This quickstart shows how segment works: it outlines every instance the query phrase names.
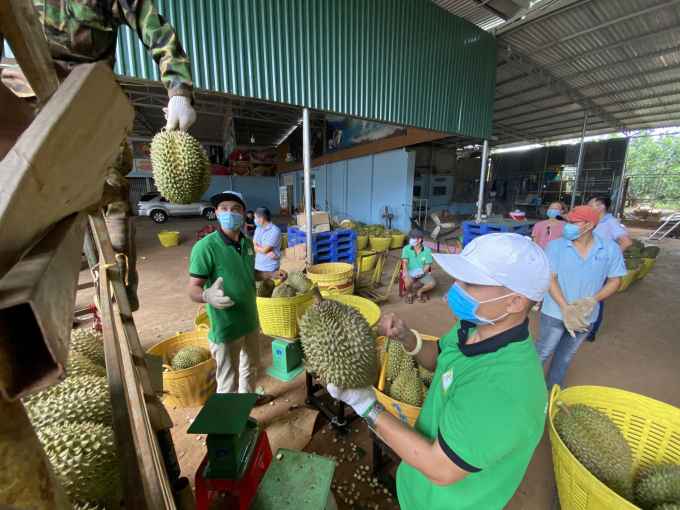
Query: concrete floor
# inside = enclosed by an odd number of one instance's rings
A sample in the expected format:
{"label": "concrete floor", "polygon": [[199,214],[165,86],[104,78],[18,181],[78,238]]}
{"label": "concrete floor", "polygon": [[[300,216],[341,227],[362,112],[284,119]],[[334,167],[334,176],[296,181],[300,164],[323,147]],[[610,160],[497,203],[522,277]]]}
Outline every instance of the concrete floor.
{"label": "concrete floor", "polygon": [[[680,344],[678,335],[680,300],[680,240],[669,239],[661,242],[662,251],[658,262],[647,278],[636,283],[624,293],[619,293],[607,300],[603,325],[595,343],[584,343],[574,358],[564,385],[601,385],[634,392],[680,407]],[[155,224],[147,218],[137,218],[140,309],[134,316],[144,350],[178,332],[192,331],[199,306],[187,297],[190,252],[196,241],[196,234],[207,222],[202,219],[170,219],[162,225]],[[455,320],[446,302],[441,301],[452,280],[435,264],[432,271],[437,283],[428,303],[407,305],[397,297],[397,284],[393,287],[389,302],[382,307],[383,313],[394,312],[402,316],[408,325],[430,335],[441,336],[454,326]],[[555,484],[547,430],[518,489],[506,509],[543,510],[550,507]],[[258,383],[269,393],[277,397],[273,405],[257,408],[252,415],[265,427],[275,418],[286,414],[293,403],[304,407],[305,381],[303,374],[289,384],[267,377],[264,371],[272,362],[270,337],[261,336],[262,357]],[[191,479],[205,452],[204,441],[185,434],[190,418],[195,417],[200,408],[168,409],[175,425],[173,435],[183,473]],[[337,455],[344,444],[331,442],[334,435],[320,416],[316,421],[314,437],[304,451]],[[353,442],[368,453],[360,464],[372,464],[372,449],[364,422],[353,423],[347,445]],[[173,248],[162,248],[156,234],[164,229],[180,231],[180,245]],[[336,480],[356,481],[352,476],[358,462],[345,463],[336,468]],[[395,507],[395,499],[388,505],[385,497],[373,498],[367,485],[362,490],[361,502],[370,498],[384,509]],[[534,339],[538,336],[540,313],[531,313],[530,330]],[[91,290],[78,294],[78,305],[91,304]],[[628,229],[632,236],[639,239],[649,234],[648,230]],[[340,501],[340,510],[351,506]],[[389,269],[397,262],[390,258]]]}

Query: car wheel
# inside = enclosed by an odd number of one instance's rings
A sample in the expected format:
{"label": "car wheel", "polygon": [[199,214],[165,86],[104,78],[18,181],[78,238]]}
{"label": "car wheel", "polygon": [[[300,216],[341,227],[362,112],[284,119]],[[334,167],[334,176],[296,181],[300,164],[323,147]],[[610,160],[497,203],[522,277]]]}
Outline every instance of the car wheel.
{"label": "car wheel", "polygon": [[215,209],[209,208],[204,210],[203,215],[206,219],[210,221],[215,221],[216,217]]}
{"label": "car wheel", "polygon": [[150,215],[152,219],[155,223],[159,223],[159,224],[164,222],[167,220],[168,216],[164,211],[160,210],[153,210]]}

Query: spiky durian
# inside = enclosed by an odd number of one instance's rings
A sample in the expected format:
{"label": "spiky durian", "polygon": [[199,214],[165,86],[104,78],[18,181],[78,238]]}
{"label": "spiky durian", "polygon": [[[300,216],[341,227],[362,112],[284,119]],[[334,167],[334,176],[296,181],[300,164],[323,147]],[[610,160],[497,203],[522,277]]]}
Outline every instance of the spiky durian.
{"label": "spiky durian", "polygon": [[644,510],[653,510],[657,507],[664,504],[680,504],[680,466],[675,464],[664,464],[662,465],[654,465],[641,469],[636,478],[634,488],[635,503]]}
{"label": "spiky durian", "polygon": [[378,370],[375,362],[376,350],[376,338],[367,321],[356,308],[330,299],[309,307],[300,320],[300,338],[308,362],[322,379],[343,389],[368,387],[377,380]]}
{"label": "spiky durian", "polygon": [[197,140],[187,133],[180,131],[162,131],[154,136],[151,146],[151,158],[155,183],[164,198],[171,202],[179,204],[190,204],[199,200],[208,189],[211,179],[210,161],[204,148]]}
{"label": "spiky durian", "polygon": [[106,368],[91,361],[90,358],[79,352],[72,349],[69,351],[67,372],[69,376],[91,375],[99,377],[106,377]]}
{"label": "spiky durian", "polygon": [[661,249],[658,247],[651,246],[645,248],[640,251],[640,257],[643,258],[657,258]]}
{"label": "spiky durian", "polygon": [[427,388],[423,382],[414,371],[403,371],[392,383],[390,389],[390,396],[394,399],[402,403],[418,407],[422,406],[427,392]]}
{"label": "spiky durian", "polygon": [[106,378],[89,375],[83,375],[81,376],[72,376],[68,377],[62,382],[55,386],[46,389],[36,394],[22,399],[24,405],[30,404],[50,398],[73,398],[82,399],[87,397],[90,393],[96,394],[103,393],[108,395],[108,386]]}
{"label": "spiky durian", "polygon": [[112,411],[108,391],[99,390],[82,392],[74,391],[29,402],[25,406],[27,413],[32,424],[36,429],[57,426],[69,423],[82,423],[89,422],[112,426]]}
{"label": "spiky durian", "polygon": [[205,349],[197,345],[194,345],[186,347],[179,350],[171,360],[171,365],[174,370],[184,370],[193,367],[210,359],[210,356]]}
{"label": "spiky durian", "polygon": [[420,378],[428,388],[429,388],[432,382],[434,375],[434,373],[427,370],[418,364],[418,374]]}
{"label": "spiky durian", "polygon": [[91,328],[83,328],[81,329],[76,329],[71,332],[71,337],[69,346],[70,350],[78,352],[88,357],[94,363],[104,367],[105,365],[105,359],[103,341],[103,334]]}
{"label": "spiky durian", "polygon": [[284,282],[277,286],[274,290],[271,297],[274,298],[286,298],[295,297],[296,293],[295,289],[290,285]]}
{"label": "spiky durian", "polygon": [[285,282],[295,290],[297,295],[302,295],[308,293],[313,285],[312,281],[308,279],[306,275],[299,271],[290,271]]}
{"label": "spiky durian", "polygon": [[257,297],[263,297],[268,298],[272,296],[272,293],[275,288],[275,282],[271,279],[265,279],[267,280],[257,281],[256,284],[256,293]]}
{"label": "spiky durian", "polygon": [[402,345],[398,340],[389,339],[383,343],[379,358],[380,367],[382,365],[386,349],[389,341],[389,350],[386,371],[386,380],[395,380],[403,371],[412,371],[415,367],[415,362],[412,356],[410,356],[404,352]]}

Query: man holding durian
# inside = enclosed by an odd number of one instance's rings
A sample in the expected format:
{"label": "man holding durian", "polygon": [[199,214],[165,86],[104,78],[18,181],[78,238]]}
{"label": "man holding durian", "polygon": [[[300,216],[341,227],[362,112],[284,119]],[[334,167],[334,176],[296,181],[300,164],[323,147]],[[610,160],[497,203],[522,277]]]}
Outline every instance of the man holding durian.
{"label": "man holding durian", "polygon": [[419,365],[435,373],[414,429],[384,409],[372,387],[343,390],[329,383],[328,390],[331,395],[349,404],[373,426],[378,427],[381,435],[403,461],[397,472],[397,495],[402,509],[491,510],[503,508],[515,492],[543,433],[547,408],[547,400],[541,364],[528,331],[528,314],[535,302],[540,301],[548,290],[550,281],[550,268],[544,252],[528,238],[515,234],[489,234],[471,241],[459,255],[434,255],[435,262],[457,280],[449,292],[449,304],[458,321],[454,328],[436,342],[423,341],[417,331],[408,328],[396,314],[384,315],[379,326],[381,334],[400,342],[404,351],[415,358]]}

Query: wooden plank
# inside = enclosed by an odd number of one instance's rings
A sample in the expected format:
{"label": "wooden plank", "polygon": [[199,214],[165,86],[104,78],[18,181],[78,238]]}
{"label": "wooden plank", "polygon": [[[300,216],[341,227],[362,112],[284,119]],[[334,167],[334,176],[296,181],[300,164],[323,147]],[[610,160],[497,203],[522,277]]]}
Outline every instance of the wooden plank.
{"label": "wooden plank", "polygon": [[113,73],[105,63],[81,65],[75,68],[31,125],[26,129],[12,149],[0,163],[0,240],[0,278],[42,237],[49,227],[68,215],[87,209],[98,202],[102,196],[105,173],[117,157],[120,144],[131,131],[135,113],[128,99],[116,81]]}
{"label": "wooden plank", "polygon": [[32,0],[1,0],[0,5],[0,30],[7,41],[17,61],[38,99],[41,103],[47,100],[57,89],[59,85],[54,65],[39,18],[37,10]]}

